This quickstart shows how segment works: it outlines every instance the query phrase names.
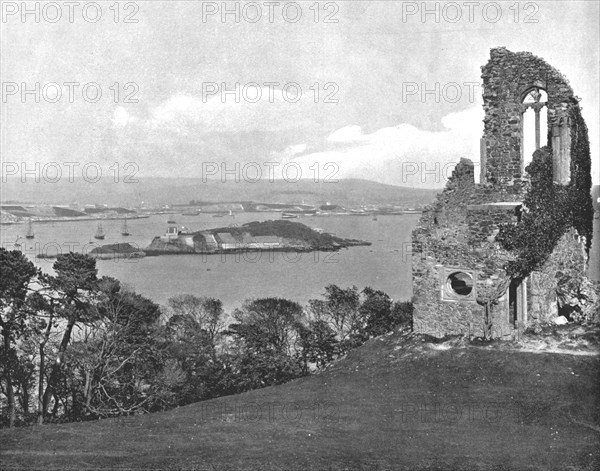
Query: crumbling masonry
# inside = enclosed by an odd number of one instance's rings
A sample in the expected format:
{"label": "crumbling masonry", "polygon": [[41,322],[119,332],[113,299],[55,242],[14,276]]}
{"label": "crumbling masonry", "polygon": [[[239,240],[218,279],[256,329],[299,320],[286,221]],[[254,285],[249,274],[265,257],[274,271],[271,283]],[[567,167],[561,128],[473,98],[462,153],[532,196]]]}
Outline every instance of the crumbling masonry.
{"label": "crumbling masonry", "polygon": [[[522,201],[529,187],[530,177],[524,169],[532,157],[525,154],[524,112],[532,108],[535,118],[535,128],[529,131],[537,149],[545,137],[552,156],[552,175],[556,184],[568,185],[574,172],[580,174],[583,167],[589,174],[589,151],[584,165],[571,159],[574,136],[581,131],[587,145],[587,132],[580,113],[579,101],[565,78],[543,60],[527,52],[514,53],[504,48],[494,48],[489,63],[482,68],[484,111],[484,133],[481,141],[480,184],[475,184],[475,166],[465,158],[457,165],[445,188],[423,214],[412,239],[414,306],[413,331],[439,337],[460,334],[475,337],[514,338],[523,328],[548,321],[557,316],[565,302],[578,302],[560,297],[559,279],[567,275],[585,277],[587,258],[584,239],[573,227],[566,231],[543,266],[519,279],[512,278],[506,270],[506,263],[514,258],[514,254],[502,248],[496,237],[502,224],[518,223],[524,210]],[[547,130],[541,128],[543,113],[547,113]]]}

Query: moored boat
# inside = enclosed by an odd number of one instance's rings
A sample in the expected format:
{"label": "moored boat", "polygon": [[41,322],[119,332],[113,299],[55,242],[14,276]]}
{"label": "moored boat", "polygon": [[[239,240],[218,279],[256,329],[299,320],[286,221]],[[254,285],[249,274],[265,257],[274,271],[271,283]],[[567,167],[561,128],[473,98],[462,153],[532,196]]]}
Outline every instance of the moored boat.
{"label": "moored boat", "polygon": [[103,240],[105,238],[105,234],[101,223],[98,223],[98,225],[96,233],[94,234],[94,238],[99,240]]}
{"label": "moored boat", "polygon": [[122,228],[121,233],[122,236],[129,236],[130,234],[129,230],[128,229],[127,223],[127,219],[124,219]]}
{"label": "moored boat", "polygon": [[26,234],[26,238],[29,239],[34,239],[34,233],[32,225],[32,221],[33,220],[29,219],[28,224],[28,229]]}

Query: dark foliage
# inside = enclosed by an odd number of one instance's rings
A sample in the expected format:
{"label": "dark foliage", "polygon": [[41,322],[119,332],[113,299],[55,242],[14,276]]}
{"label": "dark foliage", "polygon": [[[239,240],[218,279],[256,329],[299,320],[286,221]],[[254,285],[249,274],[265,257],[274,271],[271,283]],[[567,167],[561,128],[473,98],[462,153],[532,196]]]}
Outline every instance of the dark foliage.
{"label": "dark foliage", "polygon": [[42,274],[19,252],[0,249],[1,274],[0,297],[2,335],[0,372],[1,388],[0,402],[7,405],[0,415],[1,426],[49,422],[76,421],[153,412],[215,397],[283,383],[324,368],[338,357],[372,337],[388,332],[396,326],[410,321],[412,309],[411,303],[395,303],[383,292],[367,288],[360,292],[354,287],[344,289],[334,285],[326,286],[324,300],[310,300],[311,319],[299,303],[280,298],[248,299],[233,315],[235,322],[224,329],[222,303],[215,298],[181,295],[170,299],[166,310],[140,295],[123,288],[118,280],[108,277],[98,278],[95,259],[72,253],[59,256],[54,266],[55,276]]}
{"label": "dark foliage", "polygon": [[524,212],[520,223],[512,225],[502,225],[496,239],[505,249],[515,254],[515,260],[509,262],[506,268],[509,275],[513,278],[522,278],[526,276],[532,271],[540,268],[550,255],[572,220],[573,209],[570,204],[567,188],[553,182],[552,154],[549,148],[543,147],[535,152],[531,164],[526,168],[531,177],[531,187],[524,200]]}
{"label": "dark foliage", "polygon": [[225,232],[230,233],[234,236],[241,236],[243,232],[247,232],[254,236],[269,236],[273,235],[284,238],[303,241],[312,246],[330,245],[333,242],[343,240],[329,234],[324,233],[322,234],[315,231],[309,227],[303,224],[295,222],[283,220],[270,220],[259,222],[258,221],[247,223],[240,227],[229,227],[216,230],[212,232]]}
{"label": "dark foliage", "polygon": [[589,253],[593,235],[593,220],[594,212],[591,191],[592,186],[591,163],[588,134],[588,130],[580,111],[579,107],[573,107],[571,111],[572,130],[571,135],[571,183],[568,187],[569,206],[572,211],[572,219],[571,223],[581,236],[585,236],[587,244],[586,248]]}
{"label": "dark foliage", "polygon": [[531,186],[524,200],[525,212],[519,224],[502,226],[497,238],[503,247],[516,255],[516,259],[507,265],[507,272],[513,278],[525,277],[532,271],[540,268],[551,254],[560,239],[570,227],[575,228],[580,236],[585,237],[588,253],[591,246],[593,231],[593,207],[591,193],[591,163],[587,128],[581,114],[579,107],[573,107],[570,112],[571,124],[571,160],[570,169],[571,179],[569,184],[565,186],[553,183],[552,150],[548,146],[535,151],[531,164],[526,169],[531,178]]}

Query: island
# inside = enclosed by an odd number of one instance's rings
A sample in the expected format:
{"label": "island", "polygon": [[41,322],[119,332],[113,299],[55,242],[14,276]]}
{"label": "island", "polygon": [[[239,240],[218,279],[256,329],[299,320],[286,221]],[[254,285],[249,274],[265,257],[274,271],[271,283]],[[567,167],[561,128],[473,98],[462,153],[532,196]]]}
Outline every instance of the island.
{"label": "island", "polygon": [[[105,260],[124,259],[129,259],[145,257],[146,256],[145,252],[138,247],[129,243],[117,243],[113,244],[107,244],[94,248],[85,254],[95,259]],[[56,259],[59,254],[55,253],[41,253],[36,255],[36,259]]]}
{"label": "island", "polygon": [[88,253],[88,255],[94,258],[99,259],[132,258],[140,258],[146,256],[145,252],[138,247],[128,243],[118,243],[114,244],[109,244],[100,246],[95,248]]}
{"label": "island", "polygon": [[240,226],[224,227],[194,232],[182,231],[175,226],[171,226],[164,235],[155,237],[151,243],[144,251],[148,255],[177,254],[205,254],[224,253],[244,251],[288,251],[295,252],[334,251],[353,246],[369,246],[371,242],[354,239],[344,239],[317,229],[311,228],[303,224],[286,220],[267,220],[269,221],[247,223]]}

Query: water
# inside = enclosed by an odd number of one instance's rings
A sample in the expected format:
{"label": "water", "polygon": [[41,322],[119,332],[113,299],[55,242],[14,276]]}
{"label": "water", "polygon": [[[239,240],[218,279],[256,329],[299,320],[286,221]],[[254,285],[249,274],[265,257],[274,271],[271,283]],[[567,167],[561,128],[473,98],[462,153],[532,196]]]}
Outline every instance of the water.
{"label": "water", "polygon": [[[137,292],[161,304],[165,304],[169,297],[184,293],[214,297],[222,300],[226,310],[230,311],[241,304],[244,299],[271,296],[284,297],[305,304],[310,299],[320,297],[326,285],[333,283],[343,287],[355,285],[360,289],[367,286],[384,291],[396,300],[409,300],[412,295],[410,255],[407,250],[411,232],[418,219],[418,215],[379,216],[377,222],[365,216],[351,216],[305,217],[294,220],[315,228],[321,228],[340,237],[371,241],[373,246],[353,247],[332,253],[280,253],[252,252],[234,255],[171,255],[129,260],[97,260],[99,276],[111,276],[132,287]],[[36,253],[52,253],[73,251],[87,252],[97,245],[127,242],[145,248],[155,236],[165,232],[169,218],[193,230],[208,229],[259,220],[278,219],[278,213],[238,213],[234,217],[215,218],[210,215],[184,216],[180,214],[156,215],[146,219],[128,220],[129,237],[121,236],[122,220],[103,220],[102,225],[107,237],[101,242],[93,238],[98,221],[81,221],[34,223],[35,240],[25,240],[27,224],[1,226],[1,245],[11,250],[18,235],[24,252],[43,270],[51,273],[54,260],[35,260]]]}

